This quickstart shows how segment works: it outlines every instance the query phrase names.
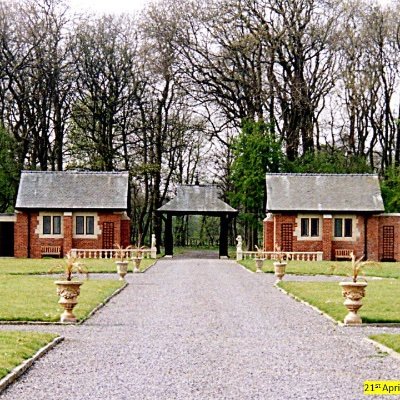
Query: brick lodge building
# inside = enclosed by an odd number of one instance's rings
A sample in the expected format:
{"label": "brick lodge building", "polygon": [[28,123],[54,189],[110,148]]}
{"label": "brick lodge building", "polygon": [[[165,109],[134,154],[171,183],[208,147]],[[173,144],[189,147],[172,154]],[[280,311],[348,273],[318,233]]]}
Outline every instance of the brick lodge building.
{"label": "brick lodge building", "polygon": [[[130,221],[127,215],[128,195],[128,172],[74,172],[64,171],[56,172],[22,171],[15,209],[14,224],[14,257],[39,258],[50,253],[59,252],[59,256],[64,256],[72,249],[109,249],[114,248],[116,243],[126,246],[130,244]],[[49,249],[58,249],[50,252]]]}
{"label": "brick lodge building", "polygon": [[263,222],[264,232],[264,251],[273,251],[278,244],[283,252],[323,252],[323,260],[332,260],[351,251],[358,257],[364,256],[364,259],[379,261],[400,261],[400,214],[384,214],[384,207],[377,175],[367,174],[281,174],[266,174],[266,206],[267,216]]}

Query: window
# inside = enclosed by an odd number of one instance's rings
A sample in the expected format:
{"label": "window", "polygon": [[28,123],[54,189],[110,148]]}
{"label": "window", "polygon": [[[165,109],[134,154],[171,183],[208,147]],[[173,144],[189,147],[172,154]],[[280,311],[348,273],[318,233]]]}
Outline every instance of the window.
{"label": "window", "polygon": [[301,236],[304,237],[319,237],[319,218],[301,218]]}
{"label": "window", "polygon": [[53,234],[61,234],[61,216],[53,216]]}
{"label": "window", "polygon": [[76,216],[76,234],[79,235],[94,235],[94,216]]}
{"label": "window", "polygon": [[46,235],[52,235],[50,234],[56,235],[60,235],[61,233],[61,216],[54,216],[46,215],[44,216],[43,217],[43,234]]}
{"label": "window", "polygon": [[84,229],[84,221],[85,217],[81,216],[77,216],[76,219],[76,234],[81,235],[85,234]]}
{"label": "window", "polygon": [[43,234],[51,234],[51,216],[43,216]]}
{"label": "window", "polygon": [[94,235],[94,217],[92,216],[87,216],[86,219],[86,234]]}
{"label": "window", "polygon": [[335,218],[334,223],[334,237],[340,238],[343,237],[352,237],[353,233],[353,222],[352,218]]}

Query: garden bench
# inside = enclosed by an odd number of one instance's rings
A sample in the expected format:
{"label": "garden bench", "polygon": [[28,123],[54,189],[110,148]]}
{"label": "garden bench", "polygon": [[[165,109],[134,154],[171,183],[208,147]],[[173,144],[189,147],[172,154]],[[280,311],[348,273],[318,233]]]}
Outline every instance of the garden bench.
{"label": "garden bench", "polygon": [[335,249],[335,259],[337,260],[342,259],[351,260],[351,254],[353,250],[349,249]]}
{"label": "garden bench", "polygon": [[61,257],[61,246],[41,246],[41,255],[42,257],[47,256],[54,256]]}

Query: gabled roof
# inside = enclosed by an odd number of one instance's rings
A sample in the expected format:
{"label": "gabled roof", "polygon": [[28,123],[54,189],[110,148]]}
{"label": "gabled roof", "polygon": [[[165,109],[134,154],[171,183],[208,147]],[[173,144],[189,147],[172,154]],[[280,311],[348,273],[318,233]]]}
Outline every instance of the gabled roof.
{"label": "gabled roof", "polygon": [[128,172],[87,172],[65,171],[50,172],[36,171],[22,171],[15,209],[64,209],[62,210],[87,209],[127,210],[128,188]]}
{"label": "gabled roof", "polygon": [[267,196],[267,212],[292,211],[345,212],[380,212],[384,211],[384,206],[381,194],[378,176],[371,174],[266,174]]}
{"label": "gabled roof", "polygon": [[222,214],[237,213],[237,211],[219,198],[219,191],[217,187],[212,185],[182,185],[177,188],[177,196],[156,211],[169,213],[206,214]]}

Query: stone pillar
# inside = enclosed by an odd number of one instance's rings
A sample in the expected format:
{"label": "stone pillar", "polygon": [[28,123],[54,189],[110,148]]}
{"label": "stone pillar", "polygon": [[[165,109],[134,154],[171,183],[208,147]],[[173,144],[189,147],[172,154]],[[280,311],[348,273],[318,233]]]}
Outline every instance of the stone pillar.
{"label": "stone pillar", "polygon": [[332,237],[333,233],[332,228],[333,230],[332,219],[332,215],[325,214],[323,217],[322,237],[323,245],[323,259],[326,260],[331,260],[332,258]]}
{"label": "stone pillar", "polygon": [[219,258],[228,258],[228,236],[229,216],[227,215],[222,215],[220,218],[220,228],[219,249]]}
{"label": "stone pillar", "polygon": [[64,234],[63,243],[63,247],[62,251],[64,257],[72,248],[73,242],[72,244],[73,234],[73,227],[72,212],[64,212],[63,220]]}
{"label": "stone pillar", "polygon": [[165,256],[168,257],[172,257],[173,255],[173,233],[172,220],[172,216],[171,214],[167,214],[167,216],[165,226],[165,237],[164,241],[165,245]]}
{"label": "stone pillar", "polygon": [[274,220],[273,215],[269,213],[265,219],[263,221],[263,250],[266,251],[274,251]]}

